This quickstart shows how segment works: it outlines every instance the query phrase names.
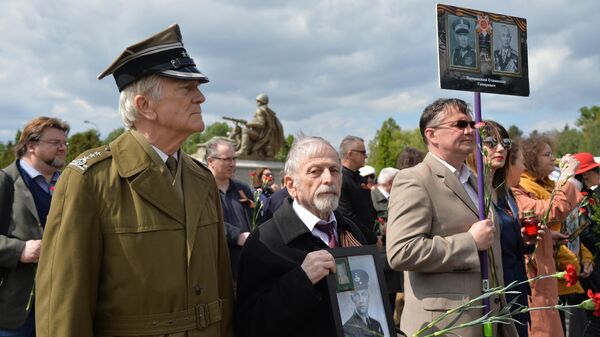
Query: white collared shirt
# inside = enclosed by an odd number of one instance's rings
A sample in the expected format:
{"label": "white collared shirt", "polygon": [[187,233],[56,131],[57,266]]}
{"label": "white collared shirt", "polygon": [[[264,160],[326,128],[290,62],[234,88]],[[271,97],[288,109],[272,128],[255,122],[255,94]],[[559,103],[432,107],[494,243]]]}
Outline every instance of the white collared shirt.
{"label": "white collared shirt", "polygon": [[[168,155],[154,145],[150,144],[153,149],[154,149],[161,159],[162,161],[166,163],[167,158],[168,160],[169,155]],[[178,151],[177,151],[171,156],[174,157],[178,162]]]}
{"label": "white collared shirt", "polygon": [[384,197],[389,200],[390,195],[386,190],[379,186],[377,186],[377,187]]}
{"label": "white collared shirt", "polygon": [[463,163],[461,167],[460,171],[434,154],[429,152],[431,155],[439,161],[451,171],[459,180],[465,189],[465,190],[473,202],[476,208],[479,209],[479,201],[477,192],[474,189],[469,183],[469,178],[472,174],[471,169]]}
{"label": "white collared shirt", "polygon": [[337,232],[337,222],[334,214],[332,211],[327,222],[324,221],[312,213],[301,205],[294,199],[292,206],[294,211],[298,216],[302,222],[306,225],[309,231],[315,236],[319,238],[327,245],[329,244],[329,238],[328,234],[314,227],[319,223],[328,223],[333,221],[334,227],[334,234],[336,238],[336,242],[339,242]]}

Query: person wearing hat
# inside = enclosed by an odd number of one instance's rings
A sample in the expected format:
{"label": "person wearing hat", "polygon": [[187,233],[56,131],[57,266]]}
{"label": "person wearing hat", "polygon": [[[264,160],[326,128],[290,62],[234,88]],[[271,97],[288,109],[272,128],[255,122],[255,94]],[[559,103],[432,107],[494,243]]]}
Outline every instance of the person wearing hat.
{"label": "person wearing hat", "polygon": [[120,93],[119,109],[127,131],[108,145],[84,152],[67,166],[56,187],[47,222],[36,281],[36,320],[37,336],[215,336],[233,336],[232,321],[233,287],[227,246],[217,187],[210,171],[179,149],[189,135],[204,129],[200,105],[206,100],[198,86],[209,81],[199,70],[184,47],[178,24],[171,27],[127,48],[98,78],[113,75]]}
{"label": "person wearing hat", "polygon": [[[575,179],[582,185],[581,193],[587,193],[589,200],[600,200],[600,191],[597,186],[600,184],[600,165],[594,160],[594,156],[586,151],[572,155],[580,163],[579,168],[576,172]],[[580,224],[583,216],[585,222],[591,223],[580,233],[580,241],[590,252],[593,257],[593,265],[598,266],[600,262],[600,246],[599,248],[600,237],[597,233],[599,224],[593,219],[592,215],[597,205],[591,202],[584,206],[586,212],[580,212]],[[586,291],[590,290],[595,293],[600,292],[600,270],[595,268],[588,277],[580,279],[580,284]],[[582,322],[586,329],[583,335],[584,337],[600,335],[600,318],[587,313],[587,324]],[[584,298],[586,295],[580,295],[579,298]]]}
{"label": "person wearing hat", "polygon": [[355,269],[351,272],[354,285],[354,289],[350,295],[351,299],[355,306],[354,314],[343,324],[344,334],[345,337],[369,337],[384,336],[380,322],[368,315],[369,303],[369,290],[368,288],[369,276],[367,272],[361,269]]}
{"label": "person wearing hat", "polygon": [[476,68],[477,64],[476,54],[473,48],[469,45],[470,29],[470,25],[469,21],[463,18],[458,18],[453,22],[452,27],[456,41],[458,42],[458,46],[454,48],[452,55],[452,64],[455,66],[471,67]]}
{"label": "person wearing hat", "polygon": [[371,166],[370,165],[366,165],[360,168],[359,169],[359,173],[363,178],[367,180],[367,187],[372,190],[375,187],[376,183],[376,173],[375,169]]}

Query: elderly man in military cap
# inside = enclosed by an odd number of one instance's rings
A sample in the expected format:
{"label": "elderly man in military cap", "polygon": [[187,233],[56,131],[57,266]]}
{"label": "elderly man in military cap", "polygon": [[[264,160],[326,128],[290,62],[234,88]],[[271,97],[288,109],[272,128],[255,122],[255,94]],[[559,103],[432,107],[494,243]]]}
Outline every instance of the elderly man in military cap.
{"label": "elderly man in military cap", "polygon": [[345,337],[370,337],[383,336],[383,332],[380,322],[369,316],[368,310],[369,306],[369,292],[368,288],[369,276],[366,271],[359,269],[354,269],[352,272],[352,277],[354,285],[354,289],[351,293],[350,297],[355,306],[354,314],[343,324],[344,333]]}
{"label": "elderly man in military cap", "polygon": [[198,85],[208,82],[184,48],[179,26],[173,25],[167,29],[126,49],[98,78],[113,74],[120,92],[120,113],[125,125],[129,130],[108,145],[85,152],[67,166],[56,188],[46,227],[36,283],[36,316],[38,336],[227,336],[233,336],[231,324],[233,293],[228,253],[216,184],[209,170],[179,149],[188,135],[204,130],[200,104],[206,101]]}
{"label": "elderly man in military cap", "polygon": [[453,51],[452,56],[452,64],[456,66],[473,67],[474,69],[477,65],[477,61],[475,52],[473,48],[469,45],[470,25],[469,21],[463,18],[459,18],[453,22],[452,26],[458,45]]}

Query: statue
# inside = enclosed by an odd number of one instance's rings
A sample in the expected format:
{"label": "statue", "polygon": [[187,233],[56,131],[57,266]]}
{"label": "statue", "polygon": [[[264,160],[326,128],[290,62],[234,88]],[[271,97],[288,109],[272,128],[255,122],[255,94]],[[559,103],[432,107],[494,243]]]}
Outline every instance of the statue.
{"label": "statue", "polygon": [[223,119],[231,121],[235,123],[235,128],[228,138],[235,143],[237,157],[244,159],[272,160],[282,146],[284,139],[283,128],[274,111],[267,106],[269,97],[265,94],[260,94],[256,97],[257,109],[254,113],[253,118],[250,122],[240,119],[228,117],[223,117]]}

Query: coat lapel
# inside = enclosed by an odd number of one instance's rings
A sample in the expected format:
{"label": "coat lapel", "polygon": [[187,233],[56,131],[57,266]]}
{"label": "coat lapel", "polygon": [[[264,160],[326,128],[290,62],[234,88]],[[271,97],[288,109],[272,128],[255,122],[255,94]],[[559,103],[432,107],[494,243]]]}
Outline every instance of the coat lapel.
{"label": "coat lapel", "polygon": [[140,197],[153,205],[183,225],[185,226],[184,207],[174,189],[164,177],[163,172],[164,168],[157,166],[134,137],[129,133],[119,138],[110,144],[111,149],[120,175],[130,181],[130,186]]}
{"label": "coat lapel", "polygon": [[206,175],[190,157],[180,152],[182,161],[182,180],[185,204],[185,215],[187,244],[187,255],[189,264],[194,245],[200,217],[202,216],[202,211],[207,208],[200,206],[204,204],[209,193],[207,193],[205,187],[209,185]]}
{"label": "coat lapel", "polygon": [[[6,172],[14,181],[14,202],[18,202],[24,204],[27,210],[33,215],[39,225],[40,222],[37,210],[33,196],[30,190],[21,176],[15,160],[10,166],[6,168]],[[41,233],[41,227],[39,227],[40,235]]]}
{"label": "coat lapel", "polygon": [[[431,169],[433,173],[443,180],[444,184],[451,190],[452,190],[457,197],[473,212],[478,216],[478,209],[469,196],[464,187],[460,182],[458,178],[446,167],[438,160],[428,153],[424,161]],[[472,176],[471,175],[469,183],[471,183]],[[474,189],[476,192],[477,190],[475,187]]]}

